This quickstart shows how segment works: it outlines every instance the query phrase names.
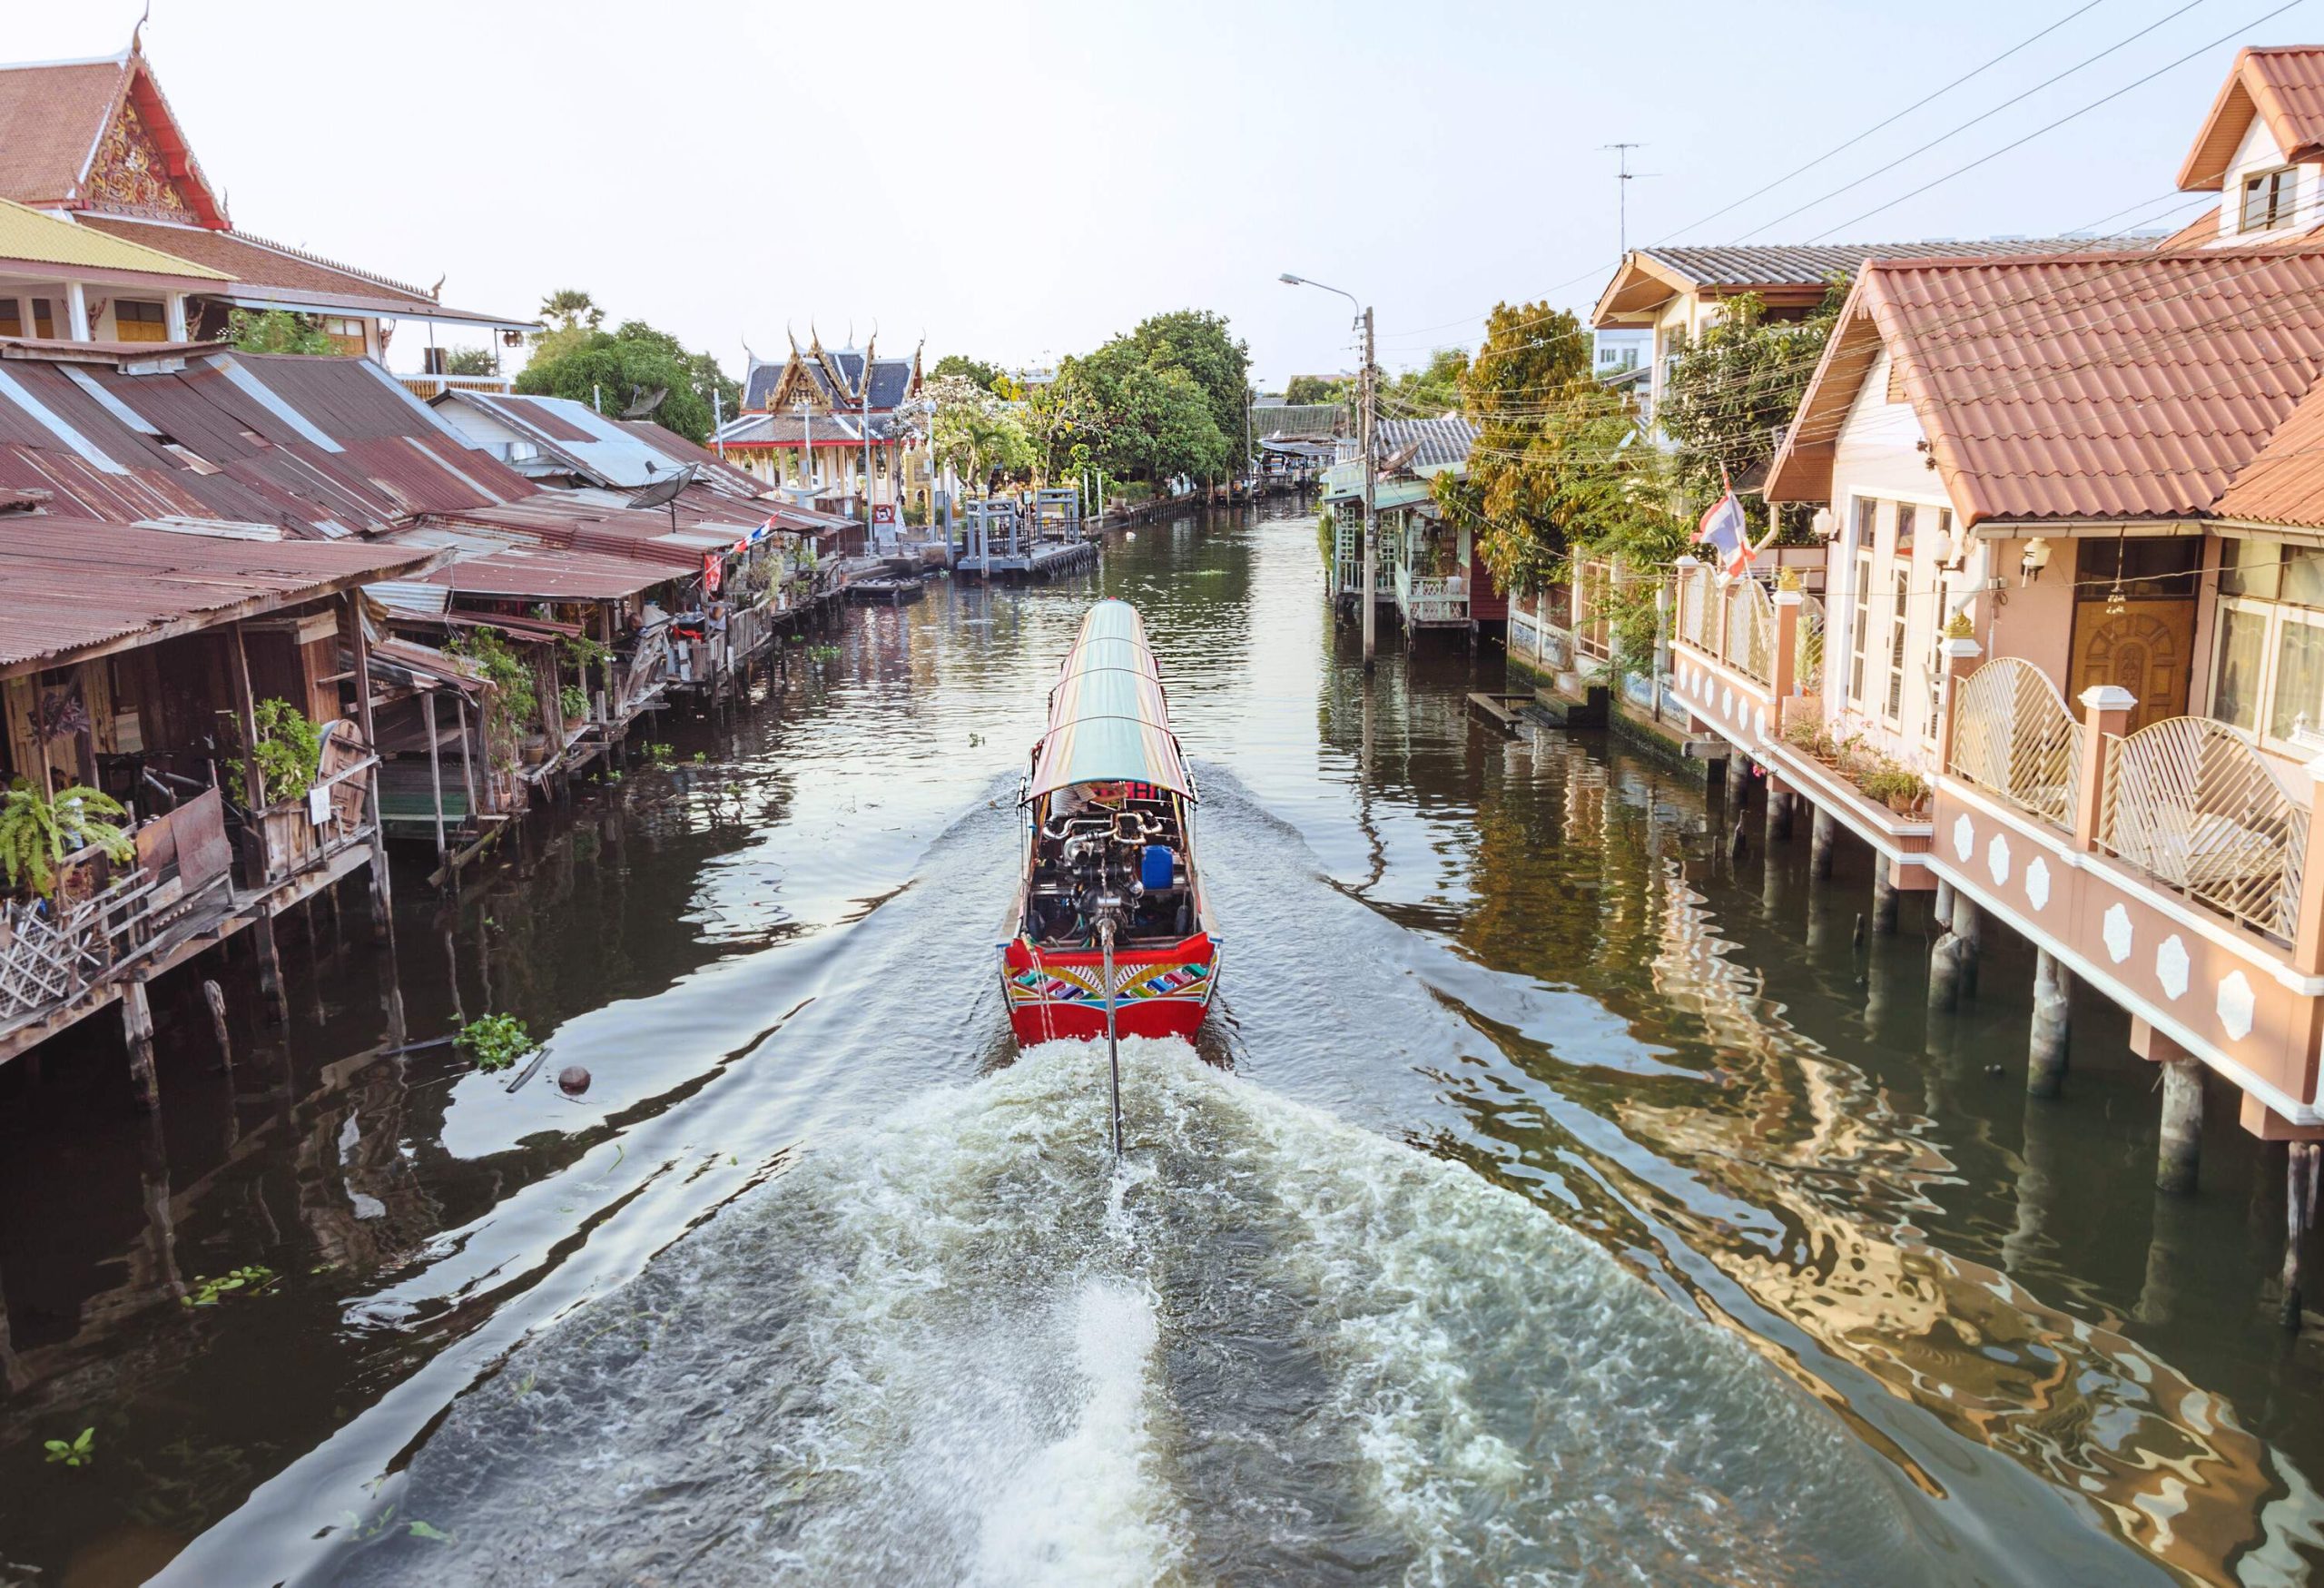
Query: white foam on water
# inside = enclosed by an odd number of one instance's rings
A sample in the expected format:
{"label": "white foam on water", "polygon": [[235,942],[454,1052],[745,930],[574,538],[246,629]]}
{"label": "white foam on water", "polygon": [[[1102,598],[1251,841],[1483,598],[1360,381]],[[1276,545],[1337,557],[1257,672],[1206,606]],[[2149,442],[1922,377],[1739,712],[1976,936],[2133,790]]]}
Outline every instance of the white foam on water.
{"label": "white foam on water", "polygon": [[927,1091],[877,1123],[821,1143],[793,1171],[675,1248],[643,1277],[521,1351],[498,1379],[467,1397],[415,1457],[402,1510],[457,1536],[454,1545],[399,1544],[355,1560],[350,1576],[384,1583],[422,1568],[475,1583],[663,1580],[710,1584],[841,1581],[1132,1583],[1332,1569],[1354,1581],[1670,1580],[1711,1570],[1729,1581],[1842,1581],[1905,1544],[1893,1501],[1831,1419],[1730,1337],[1691,1317],[1535,1206],[1452,1163],[1366,1133],[1206,1066],[1181,1042],[1123,1044],[1128,1161],[1111,1164],[1103,1049],[1050,1043],[977,1083]]}
{"label": "white foam on water", "polygon": [[1021,1463],[985,1511],[974,1580],[995,1584],[1137,1584],[1157,1581],[1177,1551],[1156,1492],[1147,1408],[1151,1359],[1160,1336],[1153,1295],[1119,1279],[1086,1279],[1070,1302],[1074,1362],[1086,1386],[1086,1396],[1069,1431]]}

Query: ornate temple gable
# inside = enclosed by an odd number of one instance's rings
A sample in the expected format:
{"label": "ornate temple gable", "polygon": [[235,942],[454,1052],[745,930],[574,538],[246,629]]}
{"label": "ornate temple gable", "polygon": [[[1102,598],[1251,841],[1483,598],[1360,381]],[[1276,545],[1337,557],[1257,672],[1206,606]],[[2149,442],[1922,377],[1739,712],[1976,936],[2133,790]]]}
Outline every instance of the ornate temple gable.
{"label": "ornate temple gable", "polygon": [[209,185],[149,65],[133,43],[125,58],[121,92],[94,145],[74,197],[74,207],[138,218],[180,222],[214,230],[229,230],[231,223],[221,202]]}
{"label": "ornate temple gable", "polygon": [[197,223],[197,213],[166,155],[148,127],[133,97],[124,97],[95,150],[83,189],[89,208],[142,218]]}

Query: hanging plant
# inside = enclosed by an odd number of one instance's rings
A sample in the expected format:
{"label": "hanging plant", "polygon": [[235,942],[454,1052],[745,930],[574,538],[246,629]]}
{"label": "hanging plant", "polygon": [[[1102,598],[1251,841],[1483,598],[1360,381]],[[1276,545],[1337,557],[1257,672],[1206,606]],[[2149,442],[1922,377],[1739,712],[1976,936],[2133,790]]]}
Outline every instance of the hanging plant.
{"label": "hanging plant", "polygon": [[95,789],[78,784],[62,790],[52,800],[27,780],[18,779],[0,802],[0,866],[11,889],[24,884],[41,898],[53,895],[56,883],[56,868],[67,855],[94,844],[118,863],[134,856],[134,840],[113,819],[127,815],[117,801]]}

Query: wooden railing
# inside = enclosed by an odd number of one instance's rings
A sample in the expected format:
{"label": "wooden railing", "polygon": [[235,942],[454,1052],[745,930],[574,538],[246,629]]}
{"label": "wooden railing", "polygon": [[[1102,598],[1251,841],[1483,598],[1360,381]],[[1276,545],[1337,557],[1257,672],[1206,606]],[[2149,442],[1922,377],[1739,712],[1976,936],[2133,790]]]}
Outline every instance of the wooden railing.
{"label": "wooden railing", "polygon": [[[135,831],[137,859],[120,876],[111,875],[112,863],[96,850],[83,851],[62,863],[56,896],[45,901],[0,902],[0,1027],[44,1013],[135,965],[179,922],[207,909],[222,913],[230,901],[231,863],[219,792],[211,788],[172,812],[146,823]],[[74,896],[75,873],[97,883],[85,895]]]}
{"label": "wooden railing", "polygon": [[2004,656],[1990,662],[1958,685],[1949,770],[2044,820],[2071,830],[2083,757],[2083,730],[2047,676],[2028,661]]}
{"label": "wooden railing", "polygon": [[2280,784],[2265,756],[2233,730],[2207,717],[2168,718],[2122,738],[2108,737],[2097,838],[2103,850],[2220,912],[2287,942],[2295,932],[2310,813]]}

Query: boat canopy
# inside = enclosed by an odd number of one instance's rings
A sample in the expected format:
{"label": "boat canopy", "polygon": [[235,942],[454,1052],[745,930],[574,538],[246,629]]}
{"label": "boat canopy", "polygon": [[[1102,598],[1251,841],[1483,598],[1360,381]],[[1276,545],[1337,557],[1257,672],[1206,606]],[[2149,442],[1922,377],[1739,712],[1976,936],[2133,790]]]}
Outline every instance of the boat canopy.
{"label": "boat canopy", "polygon": [[1159,673],[1136,609],[1119,600],[1104,600],[1090,608],[1050,694],[1049,724],[1037,747],[1028,799],[1073,784],[1106,782],[1147,783],[1191,797],[1195,792],[1169,720]]}

